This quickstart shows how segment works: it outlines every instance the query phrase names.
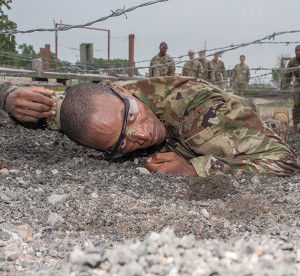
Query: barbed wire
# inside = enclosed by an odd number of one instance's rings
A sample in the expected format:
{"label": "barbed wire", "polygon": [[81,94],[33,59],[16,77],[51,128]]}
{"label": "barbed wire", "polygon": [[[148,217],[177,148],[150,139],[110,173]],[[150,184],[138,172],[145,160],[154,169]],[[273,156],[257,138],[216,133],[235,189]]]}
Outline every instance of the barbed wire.
{"label": "barbed wire", "polygon": [[[220,50],[222,49],[223,51],[221,54],[234,49],[247,46],[251,44],[259,44],[264,42],[265,41],[262,41],[258,42],[253,42],[238,44],[234,46],[227,46],[211,49],[206,51],[212,51],[217,49]],[[114,70],[121,69],[119,70],[126,69],[139,69],[154,68],[166,66],[170,66],[170,64],[158,64],[160,65],[146,66],[142,66],[128,67],[114,68]],[[30,59],[39,58],[37,57],[11,52],[4,52],[0,51],[0,54],[5,55],[19,57],[22,59],[26,58]],[[184,60],[176,61],[176,58],[174,58],[174,63],[176,67],[177,65],[175,64],[179,64],[192,61],[193,60],[187,59],[189,60]],[[59,60],[60,63],[69,65],[72,64],[78,65],[77,63],[73,63],[66,61]],[[58,61],[54,59],[43,58],[44,61],[51,61],[56,64]],[[198,60],[212,56],[213,54],[208,54],[210,55],[206,55],[203,57],[198,57],[194,60]],[[289,33],[296,32],[300,32],[300,30],[298,31],[293,31],[276,33],[276,34]],[[133,63],[136,64],[144,62],[151,61],[152,60],[146,60],[142,61],[137,61]],[[105,63],[101,63],[101,67],[105,65],[108,66],[112,64]],[[269,35],[259,40],[266,39],[266,37],[270,37],[272,35]],[[288,42],[291,43],[299,43],[297,42]],[[230,47],[235,47],[233,48],[228,48]],[[91,65],[89,64],[87,63],[87,65]],[[179,56],[182,57],[184,56]],[[95,62],[93,65],[94,66]]]}
{"label": "barbed wire", "polygon": [[62,31],[66,31],[72,29],[80,28],[90,26],[96,23],[104,21],[112,17],[117,17],[122,15],[126,15],[125,16],[127,20],[127,16],[126,13],[133,11],[136,9],[147,6],[162,2],[166,2],[169,0],[158,0],[154,1],[146,2],[145,3],[126,9],[125,10],[125,5],[123,9],[118,9],[114,11],[111,10],[111,14],[107,16],[103,17],[87,23],[79,25],[65,26],[59,26],[55,28],[42,29],[42,28],[37,29],[33,29],[25,31],[14,29],[0,31],[0,35],[2,34],[10,36],[10,35],[30,33],[37,32],[47,32]]}
{"label": "barbed wire", "polygon": [[[202,59],[213,55],[214,54],[209,54],[202,57],[195,58],[194,60],[181,60],[168,63],[164,64],[157,64],[150,66],[135,66],[131,67],[129,66],[117,67],[117,68],[110,64],[111,68],[106,68],[100,67],[106,64],[104,63],[97,63],[82,65],[78,63],[72,63],[65,61],[59,61],[61,60],[43,58],[43,62],[44,61],[51,65],[59,63],[63,65],[51,70],[59,71],[64,70],[77,71],[81,73],[89,73],[116,72],[120,71],[125,72],[129,70],[155,68],[167,66],[173,66],[177,68],[182,68],[180,64],[193,61]],[[286,34],[296,33],[300,32],[300,30],[289,31],[277,32],[259,39],[250,42],[237,44],[236,45],[232,44],[228,46],[221,47],[208,50],[206,51],[213,51],[217,49],[219,50],[220,55],[238,48],[245,47],[254,44],[269,43],[264,40],[269,39],[275,39],[276,36]],[[0,56],[12,57],[24,61],[32,61],[33,58],[38,58],[28,55],[26,55],[13,52],[4,52],[0,51]],[[237,69],[240,70],[250,70],[255,72],[265,70],[269,71],[271,72],[266,74],[271,74],[273,69],[279,72],[283,70],[295,71],[300,69],[299,67],[288,68],[266,68],[259,66],[260,67],[245,69]],[[220,72],[220,70],[201,69],[201,71],[205,71]],[[294,41],[284,41],[284,43],[299,43]],[[153,2],[147,2],[150,3],[159,2],[161,1],[155,1]],[[276,43],[274,40],[270,43]],[[184,56],[180,56],[181,59]],[[32,75],[32,72],[28,73]],[[236,69],[230,69],[233,70],[238,70]],[[139,62],[134,62],[135,64]]]}

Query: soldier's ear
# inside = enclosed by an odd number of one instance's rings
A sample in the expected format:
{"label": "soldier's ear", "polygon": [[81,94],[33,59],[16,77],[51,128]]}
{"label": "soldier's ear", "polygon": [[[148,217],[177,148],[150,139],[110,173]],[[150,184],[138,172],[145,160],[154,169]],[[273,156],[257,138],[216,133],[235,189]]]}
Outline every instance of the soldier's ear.
{"label": "soldier's ear", "polygon": [[113,83],[110,85],[120,93],[123,95],[127,96],[131,96],[133,95],[131,91],[126,89],[126,88],[123,87]]}

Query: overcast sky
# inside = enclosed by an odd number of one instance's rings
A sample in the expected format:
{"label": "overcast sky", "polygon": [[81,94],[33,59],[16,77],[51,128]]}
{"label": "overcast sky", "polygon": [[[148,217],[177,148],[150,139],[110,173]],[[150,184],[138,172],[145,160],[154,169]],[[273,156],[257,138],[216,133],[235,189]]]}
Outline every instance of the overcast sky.
{"label": "overcast sky", "polygon": [[[185,55],[190,48],[198,51],[203,48],[206,42],[206,48],[210,49],[257,40],[275,32],[285,31],[300,30],[300,0],[216,0],[212,1],[190,0],[171,0],[138,9],[132,12],[127,13],[127,20],[124,15],[95,24],[91,27],[111,30],[111,58],[128,58],[128,34],[135,34],[135,61],[149,60],[158,53],[159,42],[166,41],[169,47],[168,54],[174,57]],[[111,0],[107,1],[95,0],[25,0],[14,0],[8,13],[9,19],[17,23],[19,30],[24,30],[40,28],[50,28],[54,27],[54,22],[73,25],[86,23],[108,15],[113,10],[132,7],[148,1],[142,0]],[[239,63],[239,56],[243,53],[246,57],[246,63],[251,68],[270,68],[276,66],[278,57],[283,54],[293,56],[295,44],[264,44],[249,46],[232,51],[223,54],[222,59],[228,69]],[[107,58],[107,32],[74,29],[66,32],[58,32],[58,58],[74,62],[79,59],[79,45],[83,43],[94,43],[94,57]],[[36,51],[45,44],[51,44],[51,51],[55,52],[55,37],[53,32],[36,32],[36,33],[16,35],[18,44],[26,43],[33,45]],[[273,41],[300,41],[300,33],[279,36]],[[149,62],[137,64],[146,67]],[[177,68],[176,72],[181,72],[181,68]],[[268,71],[260,71],[260,75]],[[140,70],[142,74],[146,70]]]}

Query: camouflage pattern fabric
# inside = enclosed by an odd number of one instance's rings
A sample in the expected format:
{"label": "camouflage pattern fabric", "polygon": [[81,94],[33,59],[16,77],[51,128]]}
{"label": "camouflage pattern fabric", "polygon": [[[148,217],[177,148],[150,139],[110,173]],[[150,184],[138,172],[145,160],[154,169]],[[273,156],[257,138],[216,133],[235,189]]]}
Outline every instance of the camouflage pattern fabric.
{"label": "camouflage pattern fabric", "polygon": [[167,131],[166,146],[169,151],[173,151],[191,162],[199,176],[203,177],[218,174],[235,174],[241,172],[246,172],[256,174],[264,173],[285,176],[290,175],[296,170],[300,169],[300,161],[284,140],[277,135],[270,127],[261,120],[255,106],[251,101],[241,97],[228,95],[221,90],[203,80],[199,80],[183,77],[163,77],[134,81],[120,82],[153,111],[165,126]]}
{"label": "camouflage pattern fabric", "polygon": [[201,63],[202,66],[204,70],[203,71],[203,79],[209,82],[213,82],[214,80],[213,66],[212,65],[210,61],[204,58],[201,58],[197,60],[199,61],[197,62]]}
{"label": "camouflage pattern fabric", "polygon": [[60,120],[60,113],[61,105],[63,101],[65,95],[64,93],[66,92],[62,91],[57,91],[59,92],[55,92],[53,96],[51,96],[51,98],[56,104],[56,106],[52,109],[56,112],[55,116],[51,117],[46,119],[47,124],[47,128],[51,130],[57,130],[57,131],[61,129]]}
{"label": "camouflage pattern fabric", "polygon": [[168,64],[165,66],[161,66],[157,67],[149,68],[149,77],[153,77],[170,76],[174,76],[175,74],[175,66],[173,58],[167,54],[166,54],[163,56],[159,55],[161,54],[159,53],[151,59],[150,66],[160,65],[163,64]]}
{"label": "camouflage pattern fabric", "polygon": [[232,71],[232,81],[237,84],[240,85],[245,85],[249,83],[250,76],[250,72],[249,67],[245,64],[237,64]]}
{"label": "camouflage pattern fabric", "polygon": [[[300,123],[300,69],[289,71],[288,69],[287,71],[284,75],[282,80],[281,87],[282,90],[289,90],[290,88],[290,84],[292,80],[292,78],[295,78],[294,88],[294,93],[293,97],[294,101],[293,112],[293,118],[294,122],[299,123]],[[300,61],[299,61],[295,58],[294,58],[289,61],[287,65],[287,69],[291,68],[298,67],[300,66]]]}
{"label": "camouflage pattern fabric", "polygon": [[193,61],[189,61],[184,64],[182,72],[182,76],[186,76],[199,78],[203,78],[203,70],[202,64],[197,61],[199,60],[191,60]]}
{"label": "camouflage pattern fabric", "polygon": [[12,86],[10,82],[5,82],[1,84],[0,85],[0,109],[5,111],[6,98],[10,92],[11,92],[17,88],[19,87],[15,86]]}
{"label": "camouflage pattern fabric", "polygon": [[281,85],[281,89],[284,90],[288,90],[293,76],[296,80],[295,83],[295,87],[300,88],[300,69],[292,70],[288,70],[289,68],[300,67],[300,61],[299,61],[295,58],[293,58],[288,62],[287,67],[287,71],[284,75]]}
{"label": "camouflage pattern fabric", "polygon": [[214,71],[214,80],[216,84],[221,83],[225,81],[226,81],[227,77],[225,66],[223,61],[220,60],[216,61],[212,60],[211,63],[213,67]]}

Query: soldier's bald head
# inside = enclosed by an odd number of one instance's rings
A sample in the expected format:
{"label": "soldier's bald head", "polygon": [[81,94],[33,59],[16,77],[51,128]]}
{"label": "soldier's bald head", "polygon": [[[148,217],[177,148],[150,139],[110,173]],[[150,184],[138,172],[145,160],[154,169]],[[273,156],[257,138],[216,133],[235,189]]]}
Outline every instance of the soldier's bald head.
{"label": "soldier's bald head", "polygon": [[196,52],[192,49],[190,49],[189,51],[188,49],[188,54],[190,58],[190,59],[194,59],[195,53]]}
{"label": "soldier's bald head", "polygon": [[69,87],[66,91],[65,97],[62,103],[60,114],[60,120],[61,126],[63,133],[67,135],[67,137],[77,143],[82,144],[85,137],[87,133],[90,121],[94,113],[98,108],[95,104],[95,97],[101,96],[106,97],[115,97],[111,92],[108,86],[90,83],[86,83]]}
{"label": "soldier's bald head", "polygon": [[204,50],[200,50],[199,53],[199,57],[204,57],[206,53],[206,51]]}

